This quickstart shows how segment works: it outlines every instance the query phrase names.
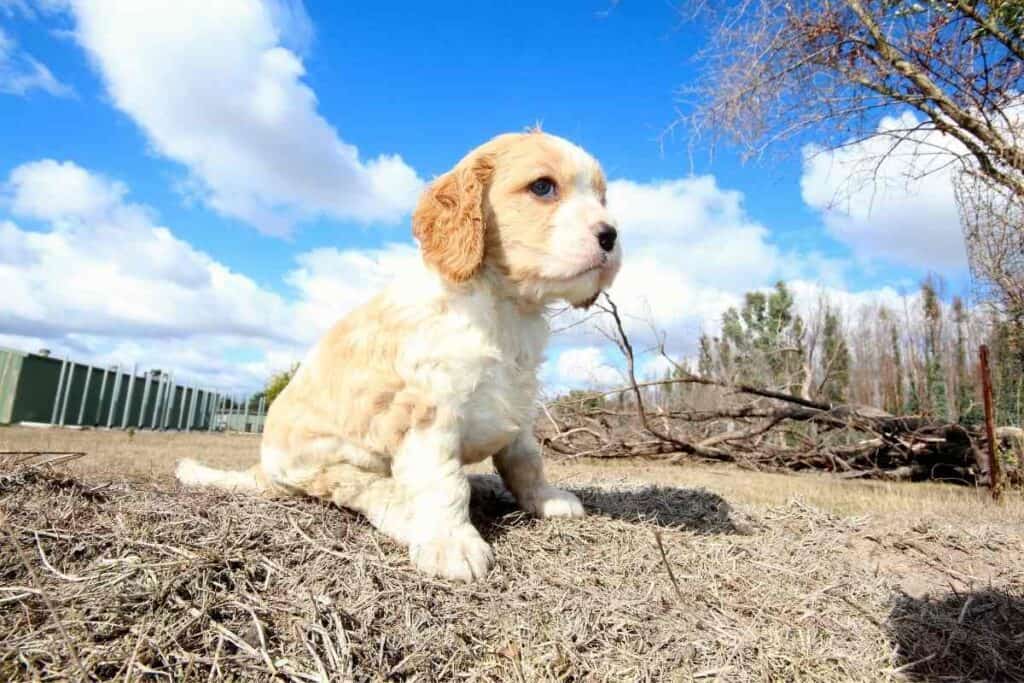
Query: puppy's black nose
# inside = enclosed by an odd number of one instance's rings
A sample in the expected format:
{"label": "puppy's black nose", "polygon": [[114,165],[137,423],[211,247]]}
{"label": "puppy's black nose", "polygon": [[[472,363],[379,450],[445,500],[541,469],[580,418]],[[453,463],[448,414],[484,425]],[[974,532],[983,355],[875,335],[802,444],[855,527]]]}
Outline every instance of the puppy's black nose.
{"label": "puppy's black nose", "polygon": [[604,251],[609,252],[614,248],[617,236],[617,230],[607,223],[603,223],[599,227],[597,238],[600,246]]}

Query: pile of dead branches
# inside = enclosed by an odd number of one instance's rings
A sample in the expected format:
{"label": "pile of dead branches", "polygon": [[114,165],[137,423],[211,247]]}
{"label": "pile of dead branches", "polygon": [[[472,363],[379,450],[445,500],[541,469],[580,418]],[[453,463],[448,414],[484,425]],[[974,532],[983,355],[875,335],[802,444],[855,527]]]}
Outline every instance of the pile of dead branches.
{"label": "pile of dead branches", "polygon": [[[851,478],[868,477],[914,480],[943,480],[975,485],[988,483],[987,440],[982,426],[956,424],[923,415],[893,415],[872,407],[825,403],[783,392],[693,375],[676,364],[673,378],[640,383],[635,376],[633,348],[614,302],[607,296],[601,306],[613,322],[611,338],[624,354],[628,386],[604,392],[576,392],[545,405],[537,434],[547,453],[554,457],[591,458],[646,457],[677,461],[687,457],[730,462],[757,469],[826,470]],[[996,433],[1007,483],[1022,482],[1024,439],[1018,429],[1004,428]],[[654,399],[655,392],[691,387],[688,397],[667,403]]]}

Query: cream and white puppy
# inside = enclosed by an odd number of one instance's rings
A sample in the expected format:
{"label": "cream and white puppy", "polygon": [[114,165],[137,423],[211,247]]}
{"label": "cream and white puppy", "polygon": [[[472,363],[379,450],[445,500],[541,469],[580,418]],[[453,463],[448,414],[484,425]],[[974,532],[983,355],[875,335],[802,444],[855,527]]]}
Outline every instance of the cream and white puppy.
{"label": "cream and white puppy", "polygon": [[498,136],[473,151],[426,189],[413,216],[413,231],[422,249],[423,265],[339,322],[313,349],[267,413],[260,464],[245,472],[222,472],[185,459],[176,470],[181,483],[282,495],[312,495],[360,512],[378,529],[409,548],[413,564],[428,574],[469,581],[485,576],[494,559],[490,548],[469,521],[470,486],[461,466],[492,456],[498,472],[523,509],[541,517],[580,517],[585,514],[578,498],[545,482],[539,449],[533,435],[539,369],[548,335],[545,307],[557,300],[588,307],[617,274],[622,255],[615,224],[605,205],[605,179],[598,163],[578,146],[558,137],[536,131]]}

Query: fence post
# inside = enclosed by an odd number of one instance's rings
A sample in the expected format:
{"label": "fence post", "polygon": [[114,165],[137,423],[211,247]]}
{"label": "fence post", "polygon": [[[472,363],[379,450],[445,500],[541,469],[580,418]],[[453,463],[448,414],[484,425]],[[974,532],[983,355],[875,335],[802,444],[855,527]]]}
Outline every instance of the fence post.
{"label": "fence post", "polygon": [[164,376],[162,372],[161,374],[157,376],[155,381],[156,385],[155,390],[153,411],[150,420],[150,429],[155,430],[157,429],[159,410],[161,406],[163,387],[163,382]]}
{"label": "fence post", "polygon": [[94,424],[98,426],[101,423],[103,414],[103,408],[102,403],[106,394],[106,388],[108,379],[109,367],[104,366],[100,390]]}
{"label": "fence post", "polygon": [[111,396],[111,400],[108,413],[107,424],[108,429],[112,427],[116,407],[119,396],[121,383],[122,379],[119,365],[115,365],[113,370],[114,378]]}
{"label": "fence post", "polygon": [[998,500],[1001,494],[1000,469],[997,454],[997,445],[995,439],[993,401],[988,351],[987,345],[982,344],[979,349],[985,419],[986,434],[988,442],[989,468],[989,475],[991,491],[993,499]]}
{"label": "fence post", "polygon": [[145,413],[148,401],[150,391],[151,379],[151,372],[147,370],[144,374],[144,383],[143,392],[138,419],[136,425],[139,428],[144,428],[145,417]]}
{"label": "fence post", "polygon": [[154,421],[155,425],[154,429],[158,430],[162,430],[163,426],[163,419],[167,397],[167,393],[170,377],[168,373],[164,373],[160,379],[161,383],[160,390],[160,397],[158,409],[154,410]]}
{"label": "fence post", "polygon": [[88,393],[91,381],[91,375],[93,368],[91,365],[87,365],[85,382],[77,420],[77,424],[80,426],[84,425],[84,415],[88,397]]}
{"label": "fence post", "polygon": [[173,378],[171,374],[165,375],[161,405],[159,415],[157,419],[158,429],[163,430],[166,426],[166,416],[168,409],[168,404],[172,399],[171,394],[173,387]]}
{"label": "fence post", "polygon": [[129,419],[138,364],[137,363],[133,365],[131,374],[128,380],[128,385],[126,399],[121,422],[121,428],[125,430]]}
{"label": "fence post", "polygon": [[213,416],[216,409],[217,393],[212,391],[206,410],[207,421],[205,425],[206,431],[212,431],[213,423]]}
{"label": "fence post", "polygon": [[[173,424],[173,412],[175,403],[178,399],[178,393],[179,387],[172,375],[170,391],[170,399],[167,406],[165,421],[165,429],[171,429]],[[184,397],[184,391],[182,386],[182,401]]]}
{"label": "fence post", "polygon": [[67,406],[70,394],[70,390],[73,382],[76,363],[72,361],[69,365],[68,374],[64,384],[64,393],[61,405],[59,420],[60,426],[64,426]]}
{"label": "fence post", "polygon": [[161,419],[161,429],[166,430],[170,423],[170,415],[172,411],[174,402],[176,398],[176,387],[174,383],[173,375],[169,375],[167,389],[165,392],[165,399]]}
{"label": "fence post", "polygon": [[186,389],[186,395],[188,399],[186,402],[185,414],[183,427],[185,432],[189,432],[191,422],[192,410],[195,400],[195,388],[192,386],[190,394],[188,386]]}
{"label": "fence post", "polygon": [[197,389],[194,385],[191,391],[191,395],[188,406],[185,427],[185,432],[190,432],[194,416],[197,399]]}
{"label": "fence post", "polygon": [[186,403],[188,396],[188,387],[184,384],[182,387],[182,394],[177,423],[177,430],[182,431]]}
{"label": "fence post", "polygon": [[207,405],[209,400],[209,391],[200,389],[199,396],[195,413],[195,428],[199,430],[203,429]]}
{"label": "fence post", "polygon": [[64,384],[67,366],[67,357],[65,356],[62,361],[56,393],[54,400],[50,423],[51,425],[56,424],[58,420],[62,389]]}
{"label": "fence post", "polygon": [[221,402],[221,392],[215,392],[214,397],[213,404],[208,427],[208,431],[213,431],[216,426],[216,422]]}

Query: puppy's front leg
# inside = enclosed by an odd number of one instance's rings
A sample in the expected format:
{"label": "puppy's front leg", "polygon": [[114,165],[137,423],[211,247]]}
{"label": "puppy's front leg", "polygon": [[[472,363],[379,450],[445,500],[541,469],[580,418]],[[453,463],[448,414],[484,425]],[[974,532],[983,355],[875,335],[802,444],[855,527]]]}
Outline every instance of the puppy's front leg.
{"label": "puppy's front leg", "polygon": [[428,426],[409,430],[392,462],[392,476],[402,492],[408,515],[405,537],[409,542],[411,559],[416,566],[427,574],[465,581],[483,578],[494,561],[492,550],[471,524],[469,516],[470,485],[461,465],[459,454],[459,431],[455,422],[441,419]]}
{"label": "puppy's front leg", "polygon": [[549,485],[545,480],[539,446],[530,430],[523,430],[511,444],[494,456],[493,460],[500,475],[523,509],[539,517],[568,517],[577,518],[585,516],[583,506],[576,496],[568,492]]}

